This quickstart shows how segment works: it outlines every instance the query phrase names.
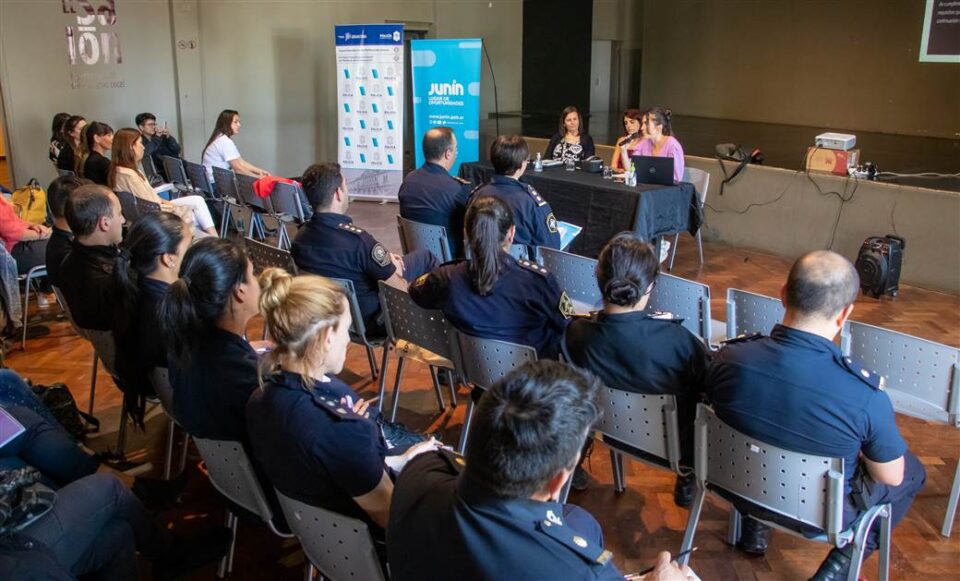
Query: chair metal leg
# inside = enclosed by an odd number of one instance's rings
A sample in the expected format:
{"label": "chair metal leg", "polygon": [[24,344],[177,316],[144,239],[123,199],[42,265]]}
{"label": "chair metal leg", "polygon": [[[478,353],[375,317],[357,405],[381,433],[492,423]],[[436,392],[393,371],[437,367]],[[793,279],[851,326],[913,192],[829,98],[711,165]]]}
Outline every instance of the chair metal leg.
{"label": "chair metal leg", "polygon": [[879,566],[878,577],[880,581],[888,581],[890,576],[890,561],[892,528],[892,515],[888,512],[887,516],[881,517],[880,527],[879,544]]}
{"label": "chair metal leg", "polygon": [[458,452],[462,455],[465,453],[469,431],[475,406],[474,399],[471,394],[469,398],[468,406],[460,440],[458,447]]}
{"label": "chair metal leg", "polygon": [[[706,495],[706,490],[698,485],[694,500],[691,506],[690,512],[680,551],[686,551],[692,548],[695,534]],[[689,553],[679,560],[679,564],[683,566],[688,564],[690,555]]]}
{"label": "chair metal leg", "polygon": [[960,498],[960,462],[959,460],[955,474],[941,533],[945,537],[951,537],[953,522],[956,514],[958,503],[958,498]]}
{"label": "chair metal leg", "polygon": [[98,366],[98,357],[96,351],[94,350],[93,354],[92,375],[89,400],[88,414],[93,417],[96,383]]}
{"label": "chair metal leg", "polygon": [[438,371],[435,367],[431,366],[429,367],[434,387],[438,401],[439,411],[442,413],[445,409],[445,403],[438,377]]}
{"label": "chair metal leg", "polygon": [[446,373],[450,391],[451,403],[451,408],[456,408],[458,404],[457,397],[457,384],[454,377],[453,371],[447,368]]}
{"label": "chair metal leg", "polygon": [[368,362],[370,366],[372,378],[375,379],[378,377],[378,371],[373,349],[373,348],[369,346],[365,346],[368,358]]}
{"label": "chair metal leg", "polygon": [[235,547],[236,537],[236,530],[233,526],[233,514],[228,511],[225,520],[225,527],[231,530],[231,539],[228,551],[221,559],[218,568],[217,577],[221,579],[225,577],[228,571],[228,564],[232,559],[232,555]]}
{"label": "chair metal leg", "polygon": [[395,423],[398,406],[400,391],[400,385],[403,371],[405,367],[406,361],[406,357],[398,357],[398,365],[393,388],[393,397],[391,407],[390,421]]}
{"label": "chair metal leg", "polygon": [[168,427],[166,451],[164,466],[163,477],[164,480],[169,480],[171,475],[172,461],[175,431],[175,423],[171,418],[168,422]]}
{"label": "chair metal leg", "polygon": [[[883,520],[889,520],[892,509],[890,504],[882,504],[873,506],[860,516],[857,522],[854,536],[851,542],[854,550],[851,556],[851,563],[847,579],[851,581],[857,581],[861,570],[863,560],[865,556],[865,549],[868,537],[873,526],[877,519],[881,519],[881,529],[880,548],[883,549],[884,533],[883,529],[884,525]],[[889,532],[888,530],[886,541],[889,547]],[[889,551],[886,551],[889,557]]]}
{"label": "chair metal leg", "polygon": [[232,539],[227,566],[227,573],[232,574],[233,569],[237,534],[238,522],[238,518],[236,515],[232,515],[231,534]]}
{"label": "chair metal leg", "polygon": [[379,398],[377,402],[378,411],[383,412],[385,401],[386,378],[387,374],[390,346],[389,342],[384,342],[380,369],[380,373],[378,391]]}
{"label": "chair metal leg", "polygon": [[187,457],[189,447],[189,443],[190,435],[183,429],[183,441],[180,458],[179,469],[178,475],[179,474],[183,473],[186,467]]}
{"label": "chair metal leg", "polygon": [[30,287],[31,279],[28,273],[25,283],[24,296],[24,301],[22,315],[22,333],[20,350],[25,351],[25,343],[27,334],[28,320],[28,313],[30,293]]}
{"label": "chair metal leg", "polygon": [[314,577],[315,569],[311,562],[310,563],[308,559],[304,567],[304,581],[312,581]]}
{"label": "chair metal leg", "polygon": [[118,430],[117,453],[121,459],[125,454],[125,448],[127,436],[127,407],[125,401],[121,408],[120,424]]}
{"label": "chair metal leg", "polygon": [[672,271],[677,252],[679,239],[680,234],[678,232],[675,236],[673,243],[673,247],[671,253],[670,261],[668,267],[667,271]]}
{"label": "chair metal leg", "polygon": [[734,546],[740,541],[742,522],[742,516],[736,508],[731,505],[730,509],[730,513],[728,521],[728,530],[727,543],[732,546]]}
{"label": "chair metal leg", "polygon": [[696,238],[698,247],[699,261],[700,266],[702,267],[704,263],[703,253],[702,238],[700,229],[698,229],[696,233]]}
{"label": "chair metal leg", "polygon": [[611,448],[610,450],[611,460],[611,466],[613,474],[614,489],[616,493],[621,493],[625,491],[623,464],[622,455],[617,451]]}

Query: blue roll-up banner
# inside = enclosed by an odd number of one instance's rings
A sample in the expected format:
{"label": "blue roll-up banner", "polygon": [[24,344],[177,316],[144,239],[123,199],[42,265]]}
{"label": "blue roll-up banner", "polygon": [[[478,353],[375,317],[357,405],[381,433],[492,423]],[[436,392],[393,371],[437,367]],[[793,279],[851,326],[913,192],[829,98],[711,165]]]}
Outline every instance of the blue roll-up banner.
{"label": "blue roll-up banner", "polygon": [[482,39],[411,40],[411,68],[412,74],[416,163],[419,168],[424,162],[421,144],[424,133],[433,126],[447,126],[454,130],[458,144],[458,157],[451,171],[456,176],[460,162],[478,161],[479,157],[479,128]]}
{"label": "blue roll-up banner", "polygon": [[403,94],[404,68],[403,25],[385,24],[335,25],[339,132],[338,159],[348,184],[350,197],[382,199],[396,199],[403,173]]}

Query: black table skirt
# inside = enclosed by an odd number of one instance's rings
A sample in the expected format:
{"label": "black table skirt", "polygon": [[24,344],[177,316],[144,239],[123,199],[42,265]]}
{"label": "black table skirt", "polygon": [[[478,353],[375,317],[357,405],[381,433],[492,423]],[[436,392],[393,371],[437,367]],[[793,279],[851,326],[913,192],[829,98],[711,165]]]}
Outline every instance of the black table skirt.
{"label": "black table skirt", "polygon": [[[541,173],[532,172],[532,165],[520,180],[530,184],[549,202],[557,219],[575,224],[584,228],[568,249],[572,253],[595,258],[609,239],[620,231],[632,231],[646,240],[683,231],[695,233],[701,225],[702,215],[693,185],[685,182],[675,186],[655,186],[641,184],[632,188],[612,180],[603,180],[600,174],[590,174],[580,170],[569,172],[560,167],[547,168]],[[460,165],[459,176],[477,185],[488,181],[494,173],[492,166],[485,162],[473,162]]]}

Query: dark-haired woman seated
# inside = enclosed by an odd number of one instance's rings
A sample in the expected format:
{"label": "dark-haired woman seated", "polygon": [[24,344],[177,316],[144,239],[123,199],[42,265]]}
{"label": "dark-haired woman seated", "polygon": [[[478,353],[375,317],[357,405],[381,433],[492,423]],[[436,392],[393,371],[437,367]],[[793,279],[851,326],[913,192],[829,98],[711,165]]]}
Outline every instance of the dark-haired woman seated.
{"label": "dark-haired woman seated", "polygon": [[565,161],[569,159],[575,162],[579,162],[595,155],[595,146],[593,140],[588,134],[584,133],[582,117],[576,107],[568,106],[561,113],[559,123],[559,131],[551,139],[546,149],[545,158]]}
{"label": "dark-haired woman seated", "polygon": [[248,442],[245,417],[245,406],[250,395],[258,384],[257,357],[254,347],[244,339],[247,322],[257,314],[260,288],[245,250],[232,240],[211,237],[200,240],[188,249],[180,269],[180,277],[170,285],[160,305],[160,325],[167,350],[171,385],[174,391],[173,406],[174,416],[189,434],[203,438]]}
{"label": "dark-haired woman seated", "polygon": [[[696,404],[704,388],[704,377],[709,359],[708,352],[702,341],[674,320],[664,319],[644,312],[659,274],[659,262],[651,247],[628,231],[612,238],[600,253],[597,269],[597,279],[603,298],[603,310],[573,321],[567,330],[564,349],[570,361],[593,372],[609,387],[637,393],[678,396],[681,437],[681,464],[692,468],[693,426]],[[692,500],[694,481],[692,477],[678,478],[675,490],[675,503],[686,507]]]}
{"label": "dark-haired woman seated", "polygon": [[158,331],[160,324],[158,313],[160,303],[169,286],[178,279],[181,263],[192,241],[191,228],[174,213],[160,212],[143,216],[134,223],[124,240],[113,272],[115,289],[114,296],[117,300],[113,331],[117,349],[117,370],[120,376],[128,408],[135,422],[142,424],[145,396],[154,393],[148,374],[155,367],[167,367],[166,351]]}
{"label": "dark-haired woman seated", "polygon": [[393,485],[386,465],[399,472],[410,458],[439,446],[435,440],[419,443],[387,462],[388,451],[376,419],[376,411],[348,385],[335,376],[343,369],[350,338],[351,315],[346,295],[341,286],[326,278],[310,275],[294,277],[280,269],[270,268],[262,273],[260,306],[277,346],[263,358],[261,367],[264,371],[262,387],[254,392],[245,408],[253,451],[270,481],[282,494],[309,504],[361,519],[373,526],[375,537],[381,538],[388,521]]}
{"label": "dark-haired woman seated", "polygon": [[506,203],[491,195],[482,195],[472,201],[465,215],[466,240],[472,256],[471,260],[448,263],[417,279],[409,288],[411,298],[421,307],[440,309],[456,328],[470,335],[532,346],[541,358],[557,358],[562,335],[572,313],[570,302],[552,274],[535,263],[516,259],[508,254],[515,232],[513,215]]}

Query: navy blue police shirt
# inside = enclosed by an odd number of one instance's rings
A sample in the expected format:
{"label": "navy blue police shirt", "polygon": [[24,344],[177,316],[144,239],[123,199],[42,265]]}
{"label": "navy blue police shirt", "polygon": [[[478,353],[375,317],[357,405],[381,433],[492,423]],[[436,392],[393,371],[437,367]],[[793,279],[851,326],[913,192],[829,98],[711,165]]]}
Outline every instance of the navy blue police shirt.
{"label": "navy blue police shirt", "polygon": [[454,253],[453,258],[463,257],[463,218],[472,187],[469,181],[450,175],[447,170],[438,164],[428,161],[424,165],[408,174],[404,179],[398,193],[400,214],[404,218],[421,223],[445,227]]}
{"label": "navy blue police shirt", "polygon": [[364,230],[354,226],[350,217],[342,214],[318,211],[300,230],[292,244],[291,253],[298,268],[302,271],[327,277],[347,279],[353,282],[364,322],[370,334],[382,336],[384,332],[382,323],[378,321],[380,310],[378,281],[389,279],[397,271],[385,247]]}
{"label": "navy blue police shirt", "polygon": [[258,385],[258,361],[256,353],[243,337],[219,328],[213,328],[206,331],[196,342],[196,349],[190,355],[189,365],[183,368],[174,360],[169,360],[169,374],[173,395],[174,416],[187,432],[194,436],[202,438],[248,442],[245,414],[247,400]]}
{"label": "navy blue police shirt", "polygon": [[531,346],[536,349],[540,358],[557,358],[563,333],[573,312],[572,303],[553,276],[546,269],[526,260],[518,260],[504,252],[500,253],[504,268],[489,294],[483,297],[475,291],[471,279],[469,260],[447,263],[420,277],[409,287],[411,299],[423,308],[442,310],[445,316],[457,329],[474,336]]}
{"label": "navy blue police shirt", "polygon": [[533,247],[542,246],[559,249],[561,241],[556,218],[550,206],[531,185],[513,178],[501,175],[493,175],[490,180],[473,191],[472,197],[483,195],[492,195],[503,201],[513,212],[516,229],[514,243]]}
{"label": "navy blue police shirt", "polygon": [[882,389],[882,377],[844,356],[834,343],[820,336],[777,324],[769,337],[748,337],[728,342],[714,358],[707,377],[707,395],[719,417],[737,430],[770,444],[798,452],[843,458],[847,493],[861,452],[870,460],[880,463],[892,461],[904,455],[907,447],[897,428],[891,400]]}
{"label": "navy blue police shirt", "polygon": [[612,554],[603,547],[602,534],[592,535],[575,521],[565,508],[575,508],[582,523],[587,517],[595,529],[600,529],[590,515],[577,507],[523,498],[506,498],[498,496],[461,474],[464,459],[447,451],[423,453],[410,461],[399,475],[393,495],[386,545],[390,556],[391,578],[397,581],[428,579],[465,581],[470,580],[531,579],[583,579],[624,580],[613,564]]}
{"label": "navy blue police shirt", "polygon": [[314,382],[311,389],[304,388],[302,375],[284,371],[279,371],[265,378],[264,386],[252,395],[247,405],[246,414],[253,452],[269,479],[279,492],[296,500],[365,521],[375,529],[380,529],[353,499],[371,492],[380,482],[385,470],[385,448],[375,420],[355,414],[347,401],[348,396],[354,403],[361,398],[348,385],[335,377],[326,377],[330,381]]}

